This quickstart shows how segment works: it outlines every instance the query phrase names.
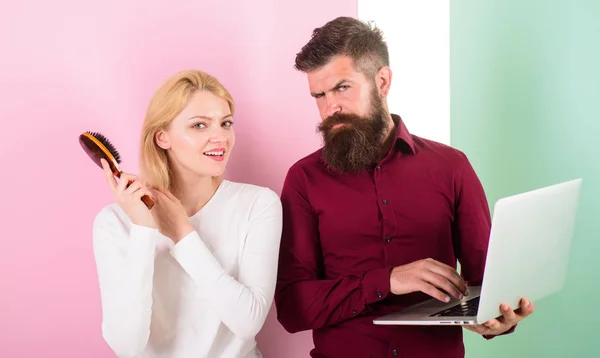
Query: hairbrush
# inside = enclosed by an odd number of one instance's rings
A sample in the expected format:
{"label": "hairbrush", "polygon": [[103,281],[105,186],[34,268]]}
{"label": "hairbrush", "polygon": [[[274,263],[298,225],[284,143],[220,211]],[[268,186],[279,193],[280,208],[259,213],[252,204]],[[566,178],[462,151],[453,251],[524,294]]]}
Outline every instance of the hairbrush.
{"label": "hairbrush", "polygon": [[[119,167],[121,161],[119,153],[108,139],[100,133],[87,131],[79,136],[79,142],[84,150],[91,159],[95,163],[102,169],[101,159],[105,159],[107,162],[114,176],[120,178],[122,172]],[[147,195],[145,195],[140,198],[149,209],[153,208],[154,203],[152,199]],[[127,187],[132,184],[131,180],[127,185]]]}

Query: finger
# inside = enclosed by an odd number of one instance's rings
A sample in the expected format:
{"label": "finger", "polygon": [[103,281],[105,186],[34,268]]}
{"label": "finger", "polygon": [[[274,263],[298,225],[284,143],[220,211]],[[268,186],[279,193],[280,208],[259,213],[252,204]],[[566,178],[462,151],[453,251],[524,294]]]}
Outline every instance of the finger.
{"label": "finger", "polygon": [[178,201],[178,199],[167,189],[161,189],[161,191],[165,196],[166,197],[173,201]]}
{"label": "finger", "polygon": [[128,186],[129,185],[129,181],[123,176],[121,176],[117,188],[117,193],[119,194],[123,194],[125,190]]}
{"label": "finger", "polygon": [[146,188],[142,186],[139,189],[133,193],[132,197],[136,199],[137,200],[141,200],[141,199],[144,195],[148,195],[150,198],[154,199],[151,192]]}
{"label": "finger", "polygon": [[432,271],[438,274],[443,276],[455,286],[461,293],[465,294],[467,290],[466,284],[461,276],[451,267],[445,264],[432,259],[427,261],[427,268]]}
{"label": "finger", "polygon": [[517,315],[515,313],[508,304],[504,303],[500,305],[500,309],[502,313],[503,322],[507,324],[512,326],[513,324],[517,323],[518,319]]}
{"label": "finger", "polygon": [[124,194],[130,196],[135,193],[140,189],[143,188],[142,184],[138,181],[134,181],[124,190]]}
{"label": "finger", "polygon": [[434,259],[429,258],[429,259],[424,260],[428,263],[433,264],[450,272],[455,275],[458,279],[463,280],[462,276],[456,271],[456,269],[444,263]]}
{"label": "finger", "polygon": [[425,281],[422,281],[419,288],[420,291],[438,300],[446,303],[450,301],[450,297],[446,294],[443,292],[439,290],[433,285],[432,285]]}
{"label": "finger", "polygon": [[503,325],[503,322],[501,322],[497,319],[491,319],[483,324],[488,330],[493,331],[500,331]]}
{"label": "finger", "polygon": [[139,180],[139,178],[135,175],[127,173],[121,173],[119,178],[119,182],[124,181],[127,183]]}
{"label": "finger", "polygon": [[517,315],[523,318],[527,317],[528,316],[534,312],[535,308],[535,307],[532,302],[525,298],[522,298],[520,308],[516,309],[515,311]]}
{"label": "finger", "polygon": [[447,294],[452,296],[457,299],[462,299],[462,294],[458,288],[451,282],[445,277],[438,274],[434,272],[424,270],[422,274],[422,279],[439,289],[441,289],[447,293]]}
{"label": "finger", "polygon": [[162,201],[166,199],[167,199],[166,195],[161,191],[157,189],[153,188],[149,190],[150,191],[152,195],[151,195],[155,201]]}
{"label": "finger", "polygon": [[101,157],[100,161],[105,174],[106,180],[109,185],[109,186],[113,192],[114,192],[117,186],[117,181],[116,181],[107,161]]}
{"label": "finger", "polygon": [[117,188],[117,192],[122,193],[130,184],[131,183],[137,181],[137,176],[130,174],[126,173],[122,173],[120,176],[119,180],[119,184]]}

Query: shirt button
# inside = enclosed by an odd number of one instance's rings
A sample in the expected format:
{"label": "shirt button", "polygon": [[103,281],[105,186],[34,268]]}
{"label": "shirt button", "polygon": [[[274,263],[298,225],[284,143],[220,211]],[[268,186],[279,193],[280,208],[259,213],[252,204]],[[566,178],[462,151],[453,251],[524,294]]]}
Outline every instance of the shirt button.
{"label": "shirt button", "polygon": [[393,353],[391,354],[395,356],[398,355],[398,351],[396,349],[392,349],[391,353]]}
{"label": "shirt button", "polygon": [[386,237],[385,241],[386,239],[386,242],[390,243],[389,242],[391,241],[391,237]]}
{"label": "shirt button", "polygon": [[379,165],[376,169],[377,171],[381,171],[382,169]]}
{"label": "shirt button", "polygon": [[352,311],[353,315],[354,315],[358,314],[357,310],[354,310]]}
{"label": "shirt button", "polygon": [[385,206],[387,204],[387,200],[383,199],[385,200],[382,200],[382,202]]}
{"label": "shirt button", "polygon": [[380,298],[383,296],[381,292],[379,290],[377,293],[377,297]]}

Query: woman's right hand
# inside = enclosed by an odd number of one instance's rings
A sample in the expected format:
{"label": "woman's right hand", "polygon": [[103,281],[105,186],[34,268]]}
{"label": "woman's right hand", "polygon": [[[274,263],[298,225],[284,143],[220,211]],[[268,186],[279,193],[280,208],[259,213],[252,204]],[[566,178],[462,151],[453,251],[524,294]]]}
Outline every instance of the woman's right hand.
{"label": "woman's right hand", "polygon": [[[147,195],[151,197],[151,193],[140,181],[134,174],[122,173],[118,182],[115,178],[107,162],[103,159],[100,160],[105,173],[106,179],[112,191],[115,200],[128,216],[132,223],[142,226],[156,228],[156,223],[150,211],[141,199],[142,196]],[[130,181],[131,185],[127,186]]]}

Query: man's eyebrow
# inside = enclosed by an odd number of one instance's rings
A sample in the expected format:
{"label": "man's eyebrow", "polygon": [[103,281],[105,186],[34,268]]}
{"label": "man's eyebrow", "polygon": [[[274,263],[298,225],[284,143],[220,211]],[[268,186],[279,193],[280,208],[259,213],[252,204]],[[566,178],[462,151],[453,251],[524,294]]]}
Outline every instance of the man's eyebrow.
{"label": "man's eyebrow", "polygon": [[[338,81],[335,86],[333,86],[330,90],[330,91],[336,89],[342,85],[344,83],[349,81],[346,79],[341,79],[343,80]],[[311,92],[311,96],[313,97],[317,97],[319,95],[323,95],[323,92],[317,93]]]}

